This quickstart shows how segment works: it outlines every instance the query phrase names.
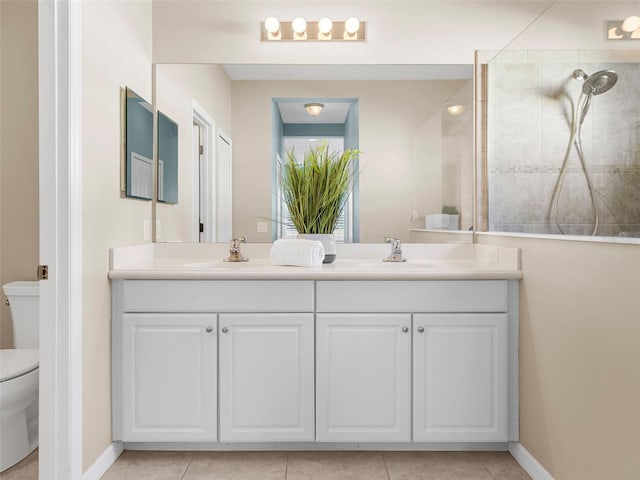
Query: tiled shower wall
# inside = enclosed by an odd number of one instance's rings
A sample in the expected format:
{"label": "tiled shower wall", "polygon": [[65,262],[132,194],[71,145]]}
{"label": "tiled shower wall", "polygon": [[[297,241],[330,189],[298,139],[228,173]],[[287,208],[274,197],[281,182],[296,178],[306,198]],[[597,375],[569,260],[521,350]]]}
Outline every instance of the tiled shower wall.
{"label": "tiled shower wall", "polygon": [[640,51],[529,51],[504,51],[487,64],[487,193],[489,230],[532,233],[560,233],[552,209],[552,198],[567,149],[570,148],[569,164],[557,207],[557,220],[565,234],[591,235],[594,227],[592,204],[585,176],[575,148],[569,144],[573,112],[584,81],[573,78],[573,71],[579,68],[590,74],[600,70],[612,69],[618,73],[618,82],[610,91],[593,97],[581,131],[581,136],[586,166],[593,185],[599,219],[598,236],[640,236],[640,62]]}

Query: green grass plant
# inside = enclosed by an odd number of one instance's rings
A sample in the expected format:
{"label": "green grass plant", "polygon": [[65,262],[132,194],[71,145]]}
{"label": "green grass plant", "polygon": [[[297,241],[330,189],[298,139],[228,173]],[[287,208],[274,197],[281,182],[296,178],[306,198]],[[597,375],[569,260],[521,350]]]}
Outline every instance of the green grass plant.
{"label": "green grass plant", "polygon": [[330,234],[334,232],[353,186],[354,174],[360,150],[348,149],[342,152],[330,152],[327,145],[316,146],[305,151],[302,163],[297,161],[293,150],[287,151],[287,159],[283,164],[282,185],[282,191],[283,199],[289,211],[292,223],[300,234]]}

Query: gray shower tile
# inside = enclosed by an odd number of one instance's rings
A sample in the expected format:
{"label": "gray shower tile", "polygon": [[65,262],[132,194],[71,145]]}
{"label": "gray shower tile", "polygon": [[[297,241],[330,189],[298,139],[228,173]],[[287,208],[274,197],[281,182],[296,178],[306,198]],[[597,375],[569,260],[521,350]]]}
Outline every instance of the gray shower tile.
{"label": "gray shower tile", "polygon": [[502,174],[492,174],[489,179],[489,222],[493,224],[520,224],[543,221],[545,212],[541,201],[542,179],[541,174],[517,174],[506,173]]}
{"label": "gray shower tile", "polygon": [[501,64],[500,63],[492,66],[490,70],[490,81],[492,85],[501,95],[528,96],[535,92],[540,85],[540,65],[523,63],[515,63]]}
{"label": "gray shower tile", "polygon": [[580,50],[527,50],[527,60],[529,63],[550,64],[558,63],[575,64],[579,63],[580,59]]}

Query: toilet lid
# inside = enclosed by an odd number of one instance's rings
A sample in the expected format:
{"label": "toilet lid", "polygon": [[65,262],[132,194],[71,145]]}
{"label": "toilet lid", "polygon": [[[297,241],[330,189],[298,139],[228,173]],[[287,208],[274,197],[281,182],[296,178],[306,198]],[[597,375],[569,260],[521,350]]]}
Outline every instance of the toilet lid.
{"label": "toilet lid", "polygon": [[12,379],[36,369],[39,364],[39,349],[2,349],[0,352],[0,383]]}

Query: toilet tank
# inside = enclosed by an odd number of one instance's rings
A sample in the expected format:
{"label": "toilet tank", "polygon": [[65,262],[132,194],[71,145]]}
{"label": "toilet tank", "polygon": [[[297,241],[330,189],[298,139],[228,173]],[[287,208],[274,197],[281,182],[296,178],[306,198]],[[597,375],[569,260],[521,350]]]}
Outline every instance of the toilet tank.
{"label": "toilet tank", "polygon": [[14,348],[39,348],[39,281],[18,281],[3,285],[3,290],[5,295],[9,301],[13,327],[14,337]]}

